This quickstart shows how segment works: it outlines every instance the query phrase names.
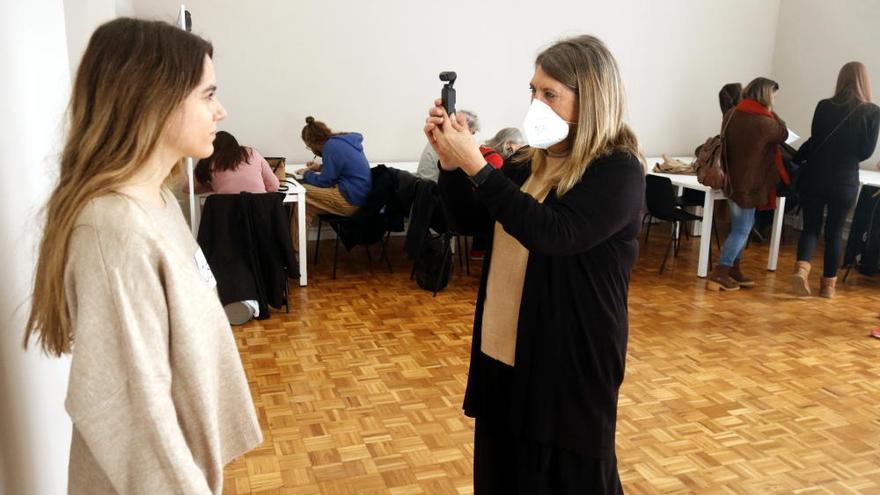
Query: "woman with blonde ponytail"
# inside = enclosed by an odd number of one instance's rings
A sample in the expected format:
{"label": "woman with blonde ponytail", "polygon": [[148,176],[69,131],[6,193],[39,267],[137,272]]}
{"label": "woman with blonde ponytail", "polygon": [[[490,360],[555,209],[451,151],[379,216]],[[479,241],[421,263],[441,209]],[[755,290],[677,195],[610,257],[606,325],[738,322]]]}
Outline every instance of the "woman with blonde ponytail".
{"label": "woman with blonde ponytail", "polygon": [[476,494],[622,494],[616,463],[615,432],[618,392],[624,376],[628,335],[627,296],[630,275],[637,256],[640,215],[644,200],[644,170],[636,136],[625,122],[625,93],[615,58],[600,39],[586,35],[560,41],[538,54],[531,83],[531,104],[523,125],[529,146],[518,151],[498,170],[486,163],[459,116],[448,116],[438,100],[430,110],[424,131],[440,158],[439,186],[446,209],[459,220],[474,214],[465,206],[480,202],[493,220],[476,308],[470,368],[464,403],[465,414],[476,418],[474,448],[474,486]]}
{"label": "woman with blonde ponytail", "polygon": [[69,473],[69,493],[109,494],[114,493],[221,493],[223,465],[261,442],[261,434],[235,342],[216,293],[214,279],[183,218],[176,200],[164,184],[185,156],[201,158],[211,155],[216,124],[227,115],[217,98],[211,43],[165,23],[122,18],[100,25],[91,38],[76,75],[69,108],[69,127],[62,156],[59,181],[45,209],[45,228],[39,251],[31,310],[26,329],[25,348],[33,340],[50,355],[72,354],[72,367],[65,405],[73,423]]}

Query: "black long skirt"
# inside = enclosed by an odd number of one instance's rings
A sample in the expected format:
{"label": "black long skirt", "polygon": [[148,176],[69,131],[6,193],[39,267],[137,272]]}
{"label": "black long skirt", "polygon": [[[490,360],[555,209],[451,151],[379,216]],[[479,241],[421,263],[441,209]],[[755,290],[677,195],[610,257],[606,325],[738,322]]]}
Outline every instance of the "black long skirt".
{"label": "black long skirt", "polygon": [[476,419],[474,465],[474,483],[475,495],[623,495],[623,489],[620,481],[615,458],[593,458],[553,445],[542,444],[517,437],[511,433],[508,421],[509,394],[513,368],[482,354],[480,365],[484,365],[490,379],[484,395],[494,407]]}

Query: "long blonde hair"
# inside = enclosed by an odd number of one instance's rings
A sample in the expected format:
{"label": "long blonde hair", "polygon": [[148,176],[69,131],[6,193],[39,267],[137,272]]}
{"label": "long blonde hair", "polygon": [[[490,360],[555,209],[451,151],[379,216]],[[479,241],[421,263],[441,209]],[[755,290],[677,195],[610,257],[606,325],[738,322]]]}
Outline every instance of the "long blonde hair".
{"label": "long blonde hair", "polygon": [[[625,122],[626,100],[624,87],[616,61],[604,43],[594,36],[582,35],[560,41],[546,49],[538,55],[535,65],[552,78],[575,90],[578,98],[578,119],[570,154],[551,178],[551,183],[556,185],[557,196],[561,196],[573,188],[581,179],[592,160],[615,151],[627,151],[643,161],[635,134]],[[540,173],[546,165],[546,150],[530,148],[523,158],[530,159],[533,173]]]}
{"label": "long blonde hair", "polygon": [[866,103],[872,101],[871,86],[867,68],[863,63],[855,61],[847,63],[840,69],[833,99],[839,102],[846,103]]}
{"label": "long blonde hair", "polygon": [[43,351],[56,356],[70,351],[72,338],[70,313],[65,294],[65,271],[69,242],[77,217],[91,200],[107,194],[132,177],[156,148],[169,117],[200,82],[206,55],[213,56],[211,43],[163,22],[120,18],[101,25],[92,35],[77,72],[68,109],[68,131],[60,162],[60,178],[44,210],[46,223],[39,249],[31,308],[24,335],[24,348],[28,346],[31,337],[35,335]]}

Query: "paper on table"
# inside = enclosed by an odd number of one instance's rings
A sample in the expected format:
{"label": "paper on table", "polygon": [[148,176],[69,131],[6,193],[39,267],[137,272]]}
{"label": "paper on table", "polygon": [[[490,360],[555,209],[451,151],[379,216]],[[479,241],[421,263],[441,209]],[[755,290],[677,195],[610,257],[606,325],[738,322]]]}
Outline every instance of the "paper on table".
{"label": "paper on table", "polygon": [[786,129],[788,130],[788,136],[785,142],[785,143],[790,145],[791,144],[801,138],[800,137],[790,129]]}

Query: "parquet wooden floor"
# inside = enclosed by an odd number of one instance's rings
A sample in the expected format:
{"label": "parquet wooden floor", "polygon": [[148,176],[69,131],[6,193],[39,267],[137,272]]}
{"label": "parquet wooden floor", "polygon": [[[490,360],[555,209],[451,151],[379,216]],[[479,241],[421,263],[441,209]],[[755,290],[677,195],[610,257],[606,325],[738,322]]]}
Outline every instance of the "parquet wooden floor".
{"label": "parquet wooden floor", "polygon": [[[656,228],[634,271],[630,297],[630,339],[626,379],[620,394],[617,446],[621,479],[628,494],[880,493],[880,340],[866,336],[870,329],[880,325],[880,280],[853,274],[834,300],[792,298],[786,292],[796,234],[788,234],[777,273],[766,272],[766,246],[754,245],[747,250],[743,266],[759,283],[755,289],[723,294],[704,291],[705,282],[696,277],[697,240],[685,241],[679,255],[661,276],[657,274],[667,237],[663,226]],[[291,289],[291,312],[234,329],[265,437],[262,446],[226,467],[224,494],[472,494],[472,421],[461,414],[479,266],[468,276],[458,269],[449,286],[434,299],[408,279],[409,265],[401,253],[401,239],[395,239],[391,250],[395,274],[389,274],[377,263],[371,272],[362,251],[340,255],[339,279],[330,280],[331,242],[319,267],[310,267],[310,286]]]}

